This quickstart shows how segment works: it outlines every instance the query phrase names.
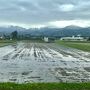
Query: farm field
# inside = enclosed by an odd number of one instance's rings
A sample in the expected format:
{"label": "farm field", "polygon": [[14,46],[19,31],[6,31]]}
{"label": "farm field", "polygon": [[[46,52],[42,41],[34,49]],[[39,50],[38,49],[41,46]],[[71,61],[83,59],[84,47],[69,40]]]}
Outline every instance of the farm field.
{"label": "farm field", "polygon": [[63,46],[58,45],[54,43],[33,43],[27,42],[23,41],[25,42],[19,42],[15,45],[11,45],[3,47],[0,48],[0,82],[8,82],[25,83],[41,83],[46,82],[44,83],[53,82],[65,82],[63,83],[69,82],[73,83],[80,82],[90,82],[90,53],[88,52],[81,51],[76,49],[68,48],[67,48]]}

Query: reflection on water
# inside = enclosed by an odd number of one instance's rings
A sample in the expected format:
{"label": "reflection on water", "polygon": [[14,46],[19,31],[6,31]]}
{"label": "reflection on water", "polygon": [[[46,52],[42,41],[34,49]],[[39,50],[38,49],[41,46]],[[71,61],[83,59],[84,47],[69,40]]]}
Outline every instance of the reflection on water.
{"label": "reflection on water", "polygon": [[31,43],[21,42],[16,45],[12,46],[8,46],[0,48],[0,82],[16,82],[20,83],[35,82],[85,82],[90,81],[90,53],[81,51],[75,49],[67,48],[60,46],[57,45],[53,43]]}

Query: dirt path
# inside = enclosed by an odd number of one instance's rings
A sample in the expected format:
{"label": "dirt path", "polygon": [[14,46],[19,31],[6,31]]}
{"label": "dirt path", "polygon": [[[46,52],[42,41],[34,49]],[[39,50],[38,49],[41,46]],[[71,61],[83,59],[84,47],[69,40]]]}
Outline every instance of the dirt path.
{"label": "dirt path", "polygon": [[21,42],[14,46],[8,46],[0,48],[0,82],[16,82],[20,83],[29,82],[90,82],[90,53],[81,51],[75,49],[67,48],[60,46],[57,45],[53,43],[31,43]]}

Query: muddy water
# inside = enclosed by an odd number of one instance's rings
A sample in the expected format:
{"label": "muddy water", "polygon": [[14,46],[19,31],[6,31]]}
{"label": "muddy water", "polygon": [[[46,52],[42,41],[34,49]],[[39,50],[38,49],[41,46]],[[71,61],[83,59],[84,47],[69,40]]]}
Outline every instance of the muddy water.
{"label": "muddy water", "polygon": [[61,46],[59,46],[53,43],[33,43],[21,42],[16,45],[12,46],[8,46],[0,48],[0,82],[15,82],[20,83],[37,82],[90,82],[90,54],[89,52],[85,52],[74,49],[68,48]]}

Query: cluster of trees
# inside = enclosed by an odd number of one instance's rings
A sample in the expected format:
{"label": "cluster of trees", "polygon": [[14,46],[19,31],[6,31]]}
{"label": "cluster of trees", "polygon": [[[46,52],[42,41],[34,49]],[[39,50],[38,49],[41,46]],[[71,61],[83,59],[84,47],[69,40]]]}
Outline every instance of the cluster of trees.
{"label": "cluster of trees", "polygon": [[18,33],[19,32],[15,31],[11,33],[11,39],[16,40],[18,39]]}
{"label": "cluster of trees", "polygon": [[18,32],[16,31],[14,31],[10,34],[1,34],[0,37],[1,41],[3,39],[8,39],[11,40],[9,39],[16,40],[18,39]]}
{"label": "cluster of trees", "polygon": [[19,32],[16,31],[14,31],[10,34],[10,38],[8,39],[17,40],[31,40],[29,39],[34,40],[42,40],[44,38],[41,36],[32,36],[29,34],[21,35],[17,33]]}

